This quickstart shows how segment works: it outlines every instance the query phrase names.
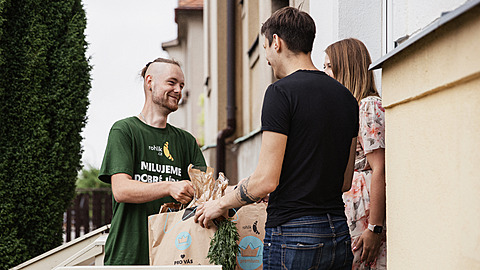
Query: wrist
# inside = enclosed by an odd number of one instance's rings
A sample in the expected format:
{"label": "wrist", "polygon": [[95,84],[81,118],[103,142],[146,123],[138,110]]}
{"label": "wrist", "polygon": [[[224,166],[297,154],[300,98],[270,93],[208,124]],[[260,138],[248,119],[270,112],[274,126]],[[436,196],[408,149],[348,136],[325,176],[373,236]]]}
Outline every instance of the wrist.
{"label": "wrist", "polygon": [[383,226],[378,225],[374,225],[369,223],[367,228],[369,228],[367,229],[374,233],[379,234],[383,232]]}
{"label": "wrist", "polygon": [[222,197],[217,200],[218,202],[218,208],[223,211],[226,211],[228,209],[224,199],[224,197]]}
{"label": "wrist", "polygon": [[164,182],[162,182],[166,187],[165,191],[166,189],[167,191],[167,196],[172,196],[173,198],[172,191],[172,183],[174,182],[166,181]]}

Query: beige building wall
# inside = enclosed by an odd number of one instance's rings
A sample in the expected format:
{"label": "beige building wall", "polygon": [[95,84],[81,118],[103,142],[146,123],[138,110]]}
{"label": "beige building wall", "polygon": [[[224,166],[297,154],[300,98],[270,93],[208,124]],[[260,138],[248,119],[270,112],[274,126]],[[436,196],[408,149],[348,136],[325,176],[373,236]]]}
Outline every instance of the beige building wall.
{"label": "beige building wall", "polygon": [[200,101],[204,88],[204,74],[203,69],[204,65],[203,34],[203,12],[201,9],[193,10],[182,10],[181,5],[176,12],[176,21],[178,25],[178,36],[176,40],[168,42],[162,44],[162,48],[167,51],[170,57],[176,60],[180,63],[185,76],[185,86],[182,92],[183,96],[177,111],[169,115],[169,123],[175,126],[186,130],[194,135],[199,143],[203,143],[204,139],[204,126],[202,120],[202,115],[203,107]]}
{"label": "beige building wall", "polygon": [[204,29],[206,52],[206,68],[204,77],[206,82],[206,86],[204,90],[205,96],[205,146],[203,152],[208,165],[212,167],[216,167],[215,160],[215,148],[218,131],[226,127],[226,61],[226,1],[214,0],[204,0],[204,19],[206,26]]}
{"label": "beige building wall", "polygon": [[263,49],[264,39],[260,32],[261,25],[270,15],[272,11],[271,3],[267,1],[252,0],[254,1],[245,1],[241,8],[242,12],[243,39],[242,50],[242,58],[238,60],[243,62],[243,71],[242,78],[243,82],[242,97],[243,102],[242,115],[243,130],[241,131],[241,135],[244,136],[257,129],[260,128],[261,107],[263,103],[263,97],[266,89],[273,80],[271,67],[267,63]]}
{"label": "beige building wall", "polygon": [[186,43],[186,54],[188,58],[188,64],[185,68],[185,71],[188,76],[185,88],[189,93],[186,104],[188,116],[186,120],[188,128],[202,144],[204,141],[204,133],[202,108],[201,99],[201,95],[203,94],[204,84],[204,79],[203,64],[204,60],[203,49],[203,17],[201,12],[198,16],[191,16],[188,20],[188,30]]}
{"label": "beige building wall", "polygon": [[480,223],[480,179],[478,170],[480,158],[480,6],[476,0],[477,6],[434,30],[383,62],[383,104],[386,110],[386,156],[388,269],[480,269],[480,231],[476,229]]}

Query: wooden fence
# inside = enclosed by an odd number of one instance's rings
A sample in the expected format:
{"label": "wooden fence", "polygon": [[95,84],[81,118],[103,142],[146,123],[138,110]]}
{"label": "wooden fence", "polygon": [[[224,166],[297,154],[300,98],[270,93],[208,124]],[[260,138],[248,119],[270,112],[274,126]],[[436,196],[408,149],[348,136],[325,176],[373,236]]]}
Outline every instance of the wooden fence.
{"label": "wooden fence", "polygon": [[71,207],[67,210],[64,224],[65,232],[65,243],[79,237],[91,231],[110,223],[112,214],[112,194],[110,188],[91,188],[87,189],[76,189],[77,194]]}

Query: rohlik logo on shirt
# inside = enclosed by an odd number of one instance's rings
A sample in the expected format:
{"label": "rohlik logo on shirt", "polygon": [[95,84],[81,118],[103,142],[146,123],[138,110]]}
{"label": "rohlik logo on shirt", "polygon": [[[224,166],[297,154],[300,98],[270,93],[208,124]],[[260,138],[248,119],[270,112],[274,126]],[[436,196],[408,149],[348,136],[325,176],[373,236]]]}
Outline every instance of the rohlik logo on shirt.
{"label": "rohlik logo on shirt", "polygon": [[174,159],[170,153],[170,152],[168,148],[168,144],[169,145],[168,141],[166,142],[165,143],[163,147],[163,151],[165,155],[165,157],[166,157],[172,161],[174,161]]}
{"label": "rohlik logo on shirt", "polygon": [[163,148],[161,147],[163,146],[154,145],[148,146],[148,149],[152,151],[157,151],[159,156],[165,155],[164,156],[167,158],[172,161],[174,161],[174,159],[170,152],[169,147],[169,143],[168,141],[164,143]]}
{"label": "rohlik logo on shirt", "polygon": [[149,146],[148,145],[148,149],[152,151],[157,151],[159,156],[162,156],[163,154],[163,150],[161,146],[153,145]]}

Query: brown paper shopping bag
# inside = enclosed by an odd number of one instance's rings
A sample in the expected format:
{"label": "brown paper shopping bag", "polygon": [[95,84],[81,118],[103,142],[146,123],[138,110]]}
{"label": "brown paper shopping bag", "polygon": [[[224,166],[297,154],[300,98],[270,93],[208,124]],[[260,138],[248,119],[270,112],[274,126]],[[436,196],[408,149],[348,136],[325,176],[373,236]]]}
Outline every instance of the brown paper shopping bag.
{"label": "brown paper shopping bag", "polygon": [[194,222],[195,207],[175,212],[162,213],[150,216],[148,223],[149,243],[150,265],[206,265],[210,264],[207,255],[211,240],[216,230],[216,226],[211,226],[210,229],[203,228]]}
{"label": "brown paper shopping bag", "polygon": [[214,170],[210,167],[196,167],[190,164],[188,168],[188,172],[194,189],[194,196],[188,208],[177,212],[174,208],[171,213],[172,205],[166,205],[160,209],[160,213],[149,217],[148,225],[150,265],[206,265],[210,264],[207,256],[211,239],[218,228],[210,225],[210,229],[203,228],[194,222],[194,218],[196,206],[206,201],[219,198],[224,195],[224,192],[228,184],[228,179],[220,172],[219,177],[216,181],[213,176]]}
{"label": "brown paper shopping bag", "polygon": [[263,242],[265,235],[265,225],[267,213],[266,212],[267,203],[262,202],[243,206],[237,211],[238,218],[235,222],[240,237],[239,242],[239,252],[237,255],[237,265],[236,269],[250,270],[257,269],[262,269],[263,265]]}

